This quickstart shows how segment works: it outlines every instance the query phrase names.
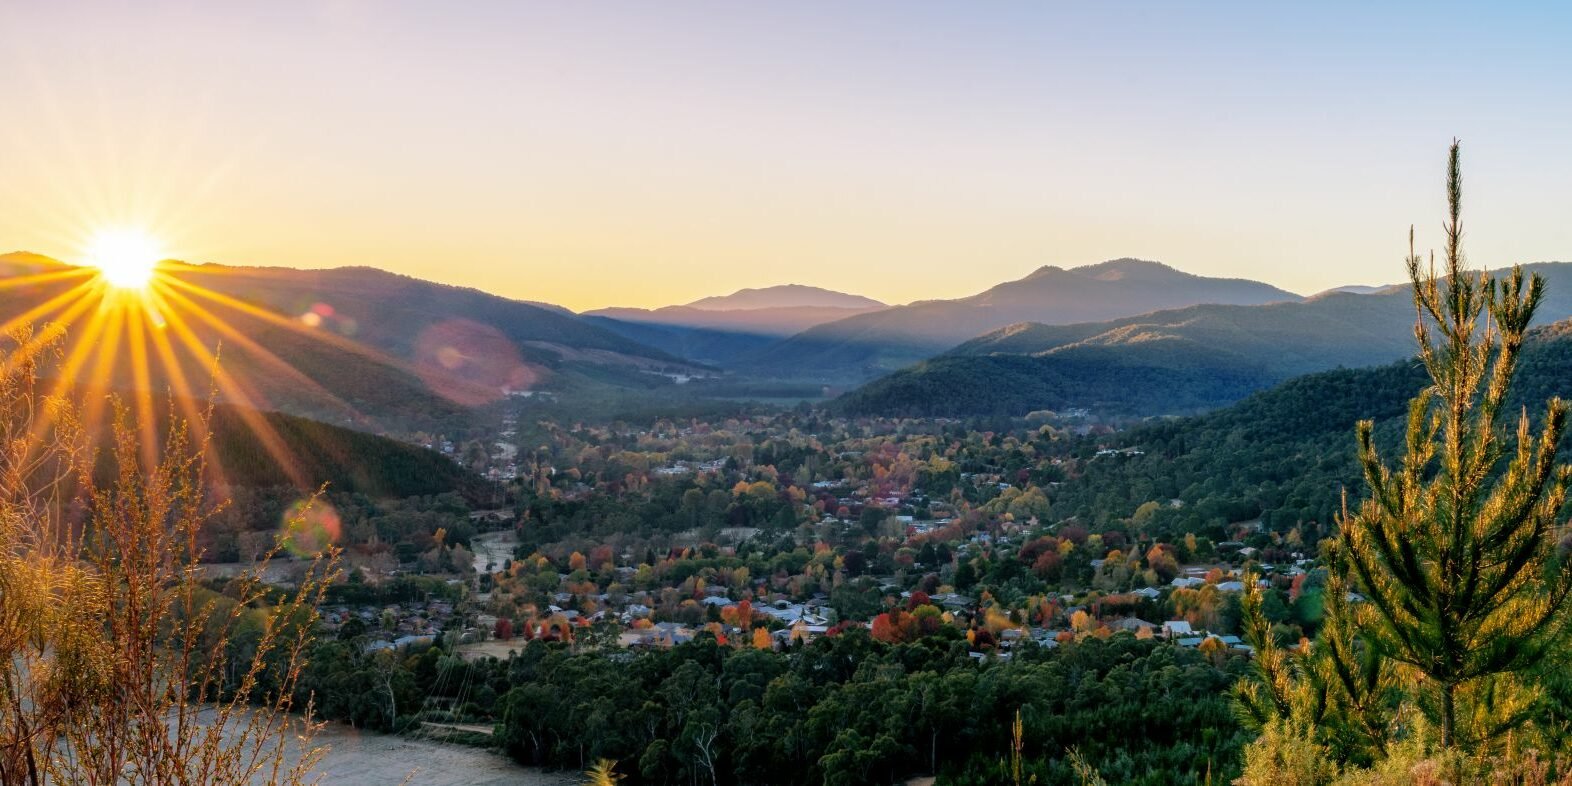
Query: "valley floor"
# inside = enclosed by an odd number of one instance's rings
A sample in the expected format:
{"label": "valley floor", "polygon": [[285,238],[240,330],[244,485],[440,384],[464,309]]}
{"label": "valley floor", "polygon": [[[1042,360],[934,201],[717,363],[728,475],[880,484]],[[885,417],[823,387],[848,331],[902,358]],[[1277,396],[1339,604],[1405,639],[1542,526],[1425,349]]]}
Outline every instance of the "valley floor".
{"label": "valley floor", "polygon": [[357,730],[343,724],[330,724],[315,738],[317,743],[329,749],[316,772],[321,782],[341,786],[381,786],[405,783],[429,786],[562,786],[578,781],[572,772],[555,773],[518,765],[501,755],[481,749]]}

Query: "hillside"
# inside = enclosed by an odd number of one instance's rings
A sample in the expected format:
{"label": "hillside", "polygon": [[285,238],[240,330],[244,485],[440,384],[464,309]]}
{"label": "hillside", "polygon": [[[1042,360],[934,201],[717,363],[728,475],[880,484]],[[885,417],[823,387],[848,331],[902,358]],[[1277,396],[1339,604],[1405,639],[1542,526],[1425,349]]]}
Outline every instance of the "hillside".
{"label": "hillside", "polygon": [[[278,412],[265,412],[224,404],[209,407],[202,401],[172,399],[158,394],[149,400],[150,433],[161,450],[173,413],[178,413],[187,426],[205,418],[210,427],[207,475],[213,482],[234,487],[264,488],[290,486],[309,493],[325,485],[334,492],[359,494],[374,498],[400,498],[458,492],[472,499],[491,494],[491,483],[437,451],[402,441]],[[110,471],[109,420],[100,417],[88,429],[97,451],[100,472]],[[94,393],[85,387],[75,390],[76,399],[87,402]],[[121,392],[119,400],[129,407],[134,406],[132,395]]]}
{"label": "hillside", "polygon": [[1051,356],[1000,355],[977,357],[942,356],[874,381],[836,400],[831,406],[842,414],[912,417],[1019,416],[1035,410],[1087,409],[1105,415],[1128,416],[1195,413],[1226,405],[1268,385],[1267,377],[1247,366],[1215,362],[1198,353],[1196,362],[1185,366],[1134,359],[1103,350],[1090,350]]}
{"label": "hillside", "polygon": [[[161,274],[167,313],[159,315],[173,329],[162,331],[179,360],[173,368],[152,351],[148,378],[140,381],[127,352],[116,352],[100,383],[121,389],[145,385],[157,392],[176,389],[183,378],[194,395],[211,390],[211,353],[220,347],[221,371],[234,382],[215,386],[220,400],[291,413],[370,431],[446,431],[470,425],[473,407],[499,399],[506,391],[566,385],[642,389],[670,383],[650,372],[696,370],[692,364],[585,321],[571,313],[366,268],[313,271],[168,263]],[[76,281],[51,280],[0,289],[0,317],[13,318],[69,289]],[[0,258],[10,274],[70,267],[35,255],[15,254]],[[67,340],[83,338],[86,320],[79,316]],[[34,316],[38,322],[61,318],[58,308]]]}
{"label": "hillside", "polygon": [[262,306],[275,313],[297,318],[325,304],[330,313],[322,315],[322,324],[365,345],[404,360],[421,361],[422,342],[447,324],[462,323],[478,326],[467,332],[500,336],[517,349],[525,362],[549,366],[580,363],[638,368],[682,364],[677,359],[579,319],[566,311],[493,295],[474,289],[445,285],[365,267],[349,267],[324,270],[298,270],[287,268],[248,268],[201,265],[173,269],[170,273],[190,283]]}
{"label": "hillside", "polygon": [[[1101,440],[1088,440],[1089,445],[1138,448],[1141,455],[1096,458],[1086,463],[1084,473],[1059,486],[1054,499],[1055,516],[1076,516],[1093,525],[1127,517],[1145,502],[1177,500],[1178,504],[1161,504],[1149,527],[1155,537],[1192,530],[1227,540],[1220,524],[1261,518],[1268,529],[1304,527],[1306,544],[1330,533],[1343,488],[1359,491],[1362,481],[1355,457],[1354,426],[1362,418],[1376,421],[1376,437],[1389,456],[1397,454],[1408,402],[1429,380],[1414,359],[1380,366],[1327,371],[1296,378],[1230,406],[1202,416],[1159,420]],[[1572,320],[1536,330],[1525,345],[1508,410],[1525,407],[1532,418],[1542,416],[1547,398],[1572,396]]]}
{"label": "hillside", "polygon": [[[1082,406],[1122,415],[1183,414],[1209,402],[1215,407],[1300,374],[1341,367],[1360,367],[1392,362],[1412,354],[1413,305],[1406,289],[1398,287],[1363,295],[1336,292],[1301,301],[1252,306],[1203,305],[1104,322],[1069,325],[1017,324],[971,340],[932,360],[897,372],[849,394],[841,404],[848,412],[950,415],[1021,414],[1036,409]],[[1524,267],[1545,277],[1548,285],[1540,325],[1572,316],[1572,264],[1546,263]],[[1012,369],[1008,384],[999,384],[994,377],[1000,368]],[[1118,376],[1084,360],[1090,358],[1107,367],[1124,369]]]}
{"label": "hillside", "polygon": [[937,354],[966,340],[1022,321],[1062,325],[1113,319],[1206,303],[1251,305],[1298,300],[1298,296],[1263,283],[1237,279],[1210,278],[1185,273],[1155,262],[1122,259],[1071,269],[1044,267],[1019,280],[1000,284],[974,296],[953,300],[925,301],[819,325],[741,361],[743,367],[756,372],[784,376],[809,376],[829,380],[867,379]]}
{"label": "hillside", "polygon": [[280,413],[263,413],[263,418],[283,442],[293,475],[287,474],[235,407],[220,407],[213,413],[214,444],[225,479],[233,485],[261,487],[299,484],[310,491],[326,483],[331,491],[398,498],[456,491],[472,494],[486,487],[485,481],[438,452],[390,439]]}

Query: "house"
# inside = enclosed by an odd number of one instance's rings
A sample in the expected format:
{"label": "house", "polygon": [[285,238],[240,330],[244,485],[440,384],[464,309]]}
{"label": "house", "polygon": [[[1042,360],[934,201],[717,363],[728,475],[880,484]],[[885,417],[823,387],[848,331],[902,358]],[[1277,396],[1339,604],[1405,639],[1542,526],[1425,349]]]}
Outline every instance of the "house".
{"label": "house", "polygon": [[1161,591],[1153,587],[1147,587],[1131,591],[1130,595],[1138,596],[1150,600],[1155,600],[1161,596]]}
{"label": "house", "polygon": [[1108,624],[1108,627],[1117,630],[1122,630],[1137,633],[1144,629],[1154,631],[1158,628],[1158,625],[1135,617],[1128,617],[1116,620]]}
{"label": "house", "polygon": [[800,638],[806,643],[824,635],[830,627],[824,624],[803,624],[799,623],[788,628],[778,629],[771,634],[774,641],[781,647],[790,645],[795,638]]}
{"label": "house", "polygon": [[1188,577],[1177,577],[1171,581],[1171,585],[1176,588],[1192,588],[1206,584],[1205,580],[1201,578]]}
{"label": "house", "polygon": [[1215,640],[1231,650],[1239,650],[1249,652],[1254,650],[1247,645],[1244,645],[1239,637],[1231,635],[1221,636],[1214,634],[1209,634],[1204,636],[1196,636],[1181,638],[1176,642],[1179,646],[1189,648],[1197,648],[1207,640]]}
{"label": "house", "polygon": [[815,608],[804,604],[796,604],[783,600],[758,608],[758,611],[775,618],[789,626],[799,622],[809,626],[828,626],[828,619],[816,613]]}
{"label": "house", "polygon": [[658,647],[667,648],[691,641],[694,636],[694,631],[677,623],[664,622],[659,623],[648,629],[634,632],[638,635],[629,643],[633,646],[644,647]]}
{"label": "house", "polygon": [[1171,638],[1193,636],[1196,632],[1188,621],[1184,620],[1171,620],[1163,623],[1162,628],[1162,635],[1166,638]]}

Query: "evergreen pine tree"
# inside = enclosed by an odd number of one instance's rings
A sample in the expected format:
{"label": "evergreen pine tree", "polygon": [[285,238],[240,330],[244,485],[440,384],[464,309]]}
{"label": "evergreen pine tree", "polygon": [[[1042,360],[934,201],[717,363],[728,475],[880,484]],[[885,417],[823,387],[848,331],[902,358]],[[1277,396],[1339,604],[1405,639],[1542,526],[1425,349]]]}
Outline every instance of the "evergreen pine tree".
{"label": "evergreen pine tree", "polygon": [[1536,432],[1524,410],[1516,420],[1515,439],[1509,439],[1504,407],[1521,348],[1545,286],[1516,268],[1503,280],[1464,269],[1459,146],[1454,142],[1448,160],[1445,269],[1423,268],[1410,243],[1408,266],[1418,318],[1415,330],[1420,360],[1432,383],[1410,402],[1402,461],[1390,468],[1377,450],[1372,422],[1360,422],[1356,431],[1359,458],[1369,490],[1366,500],[1340,518],[1340,536],[1325,549],[1329,571],[1324,622],[1314,647],[1285,649],[1274,641],[1256,589],[1245,600],[1246,638],[1255,646],[1257,679],[1241,683],[1239,695],[1244,720],[1311,739],[1340,763],[1372,764],[1385,756],[1395,739],[1409,739],[1433,726],[1442,749],[1478,751],[1530,717],[1541,689],[1535,672],[1567,634],[1572,568],[1561,545],[1556,519],[1572,479],[1572,467],[1556,464],[1557,447],[1566,424],[1567,405],[1551,399]]}
{"label": "evergreen pine tree", "polygon": [[1390,469],[1377,452],[1371,421],[1359,423],[1356,440],[1370,496],[1342,525],[1342,552],[1369,603],[1357,604],[1360,630],[1379,653],[1418,672],[1420,705],[1439,726],[1444,748],[1459,744],[1459,697],[1473,702],[1463,710],[1479,737],[1492,737],[1519,721],[1520,707],[1488,707],[1497,677],[1520,675],[1538,665],[1566,629],[1565,603],[1572,588],[1572,566],[1560,560],[1555,520],[1572,476],[1572,467],[1555,465],[1557,446],[1566,423],[1567,405],[1552,398],[1538,433],[1533,433],[1526,410],[1520,414],[1510,455],[1501,430],[1503,410],[1522,344],[1544,290],[1543,280],[1515,268],[1504,281],[1464,270],[1459,145],[1453,142],[1448,162],[1445,276],[1438,279],[1433,263],[1427,271],[1410,248],[1408,267],[1419,317],[1416,327],[1419,356],[1433,383],[1410,403],[1402,465]]}

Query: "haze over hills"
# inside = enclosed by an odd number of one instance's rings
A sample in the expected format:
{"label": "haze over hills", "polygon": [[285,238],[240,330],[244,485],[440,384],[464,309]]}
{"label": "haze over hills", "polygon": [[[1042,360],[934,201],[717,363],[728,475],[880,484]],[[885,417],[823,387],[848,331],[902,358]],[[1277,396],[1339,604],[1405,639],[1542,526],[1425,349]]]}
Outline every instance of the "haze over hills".
{"label": "haze over hills", "polygon": [[740,366],[753,372],[783,376],[808,376],[829,380],[866,379],[924,359],[978,335],[1023,321],[1066,324],[1118,318],[1204,303],[1249,305],[1298,301],[1300,296],[1261,282],[1196,276],[1152,261],[1120,259],[1076,268],[1044,267],[1021,279],[1000,284],[974,296],[951,300],[923,301],[820,325],[739,361]]}
{"label": "haze over hills", "polygon": [[750,329],[732,329],[721,327],[702,327],[678,323],[665,323],[634,318],[617,318],[587,313],[582,319],[630,339],[696,363],[721,367],[730,367],[739,359],[782,341],[782,335],[772,332],[760,332]]}
{"label": "haze over hills", "polygon": [[585,312],[586,319],[618,334],[685,359],[713,365],[731,366],[737,359],[813,326],[887,308],[884,304],[870,298],[806,285],[789,284],[755,289],[743,289],[729,295],[702,298],[691,303],[654,309],[608,308]]}
{"label": "haze over hills", "polygon": [[[1334,368],[1372,366],[1412,355],[1415,311],[1406,287],[1388,287],[1371,294],[1327,293],[1303,301],[1251,306],[1203,305],[1102,322],[1067,325],[1018,324],[975,338],[942,355],[885,377],[849,394],[840,405],[851,412],[914,415],[1023,414],[1030,410],[1085,406],[1125,415],[1179,414],[1219,406],[1297,375]],[[1572,316],[1572,263],[1540,263],[1523,267],[1546,278],[1547,292],[1537,319],[1541,325]]]}
{"label": "haze over hills", "polygon": [[786,337],[818,325],[880,310],[886,307],[788,306],[723,310],[698,308],[690,306],[669,306],[651,310],[631,308],[609,308],[585,312],[584,317],[616,320],[623,322],[721,330],[767,336]]}

